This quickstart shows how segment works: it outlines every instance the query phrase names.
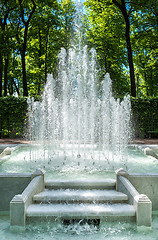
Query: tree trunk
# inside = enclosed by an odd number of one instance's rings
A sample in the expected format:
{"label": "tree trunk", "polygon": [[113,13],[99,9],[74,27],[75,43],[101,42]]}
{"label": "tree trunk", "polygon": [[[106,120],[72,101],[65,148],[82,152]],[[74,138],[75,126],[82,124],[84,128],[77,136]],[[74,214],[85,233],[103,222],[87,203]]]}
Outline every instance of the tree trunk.
{"label": "tree trunk", "polygon": [[18,96],[20,95],[19,90],[15,82],[13,77],[11,78],[12,84],[13,85],[14,85],[17,92]]}
{"label": "tree trunk", "polygon": [[[145,83],[147,83],[147,73],[145,68],[144,75]],[[149,88],[147,84],[146,85],[146,95],[149,96]]]}
{"label": "tree trunk", "polygon": [[2,97],[2,87],[3,73],[3,58],[0,50],[0,97]]}
{"label": "tree trunk", "polygon": [[[47,60],[48,52],[47,54],[48,48],[48,36],[47,34],[46,41],[46,47],[45,60],[45,84],[47,80]],[[48,31],[49,31],[49,30],[48,29]]]}
{"label": "tree trunk", "polygon": [[151,74],[150,78],[151,82],[150,80],[151,85],[150,88],[150,92],[151,96],[154,96],[154,92],[153,79],[152,66],[150,70],[150,76]]}
{"label": "tree trunk", "polygon": [[22,67],[23,81],[23,96],[28,96],[27,80],[26,75],[26,69],[25,56],[25,52],[26,51],[22,50],[21,55],[22,63]]}
{"label": "tree trunk", "polygon": [[130,27],[129,18],[127,18],[125,19],[126,23],[126,33],[125,31],[126,39],[127,46],[128,58],[130,72],[131,88],[131,95],[132,97],[136,97],[136,88],[135,81],[134,66],[133,62],[132,49],[130,39]]}
{"label": "tree trunk", "polygon": [[5,25],[2,20],[2,18],[0,18],[0,25],[2,32],[1,34],[0,32],[0,46],[1,44],[0,49],[0,97],[2,97],[2,89],[3,75],[3,49],[4,37]]}
{"label": "tree trunk", "polygon": [[[4,1],[2,9],[3,9],[4,5],[7,10],[7,11],[4,15],[2,14],[0,18],[0,26],[2,31],[0,35],[0,97],[2,97],[2,88],[3,72],[3,65],[4,51],[5,51],[3,47],[3,45],[5,41],[5,31],[6,29],[8,16],[10,11],[11,11],[16,7],[14,6],[13,8],[9,8],[9,10],[6,6],[6,5],[8,1]],[[5,80],[7,79],[7,75],[5,70],[4,76]],[[8,68],[8,64],[7,63],[6,68]],[[5,92],[6,94],[6,89]],[[9,59],[8,60],[9,62]]]}
{"label": "tree trunk", "polygon": [[7,92],[8,80],[8,69],[9,63],[9,59],[8,55],[5,59],[4,74],[4,96],[7,96]]}
{"label": "tree trunk", "polygon": [[[42,49],[42,39],[40,31],[40,28],[38,29],[39,31],[38,30],[39,44],[39,62],[38,66],[40,70],[41,73],[41,63]],[[39,80],[38,78],[38,95],[40,95],[41,91],[41,81],[42,77],[41,75]]]}
{"label": "tree trunk", "polygon": [[13,95],[13,84],[11,79],[9,86],[8,85],[9,94],[12,95]]}
{"label": "tree trunk", "polygon": [[25,17],[24,10],[22,4],[23,1],[21,0],[19,0],[19,4],[21,9],[21,13],[22,21],[25,27],[24,32],[24,39],[23,46],[21,52],[22,67],[23,79],[23,94],[24,96],[28,96],[27,80],[26,73],[26,63],[25,59],[27,44],[27,37],[29,24],[31,20],[32,16],[34,13],[36,8],[36,4],[35,4],[34,0],[31,0],[31,1],[33,5],[32,11],[31,12],[29,16],[28,15],[28,19],[26,22]]}
{"label": "tree trunk", "polygon": [[130,38],[130,26],[129,15],[128,15],[125,3],[125,0],[121,0],[121,4],[116,0],[112,0],[115,5],[120,9],[124,18],[126,25],[126,29],[125,33],[126,39],[127,48],[128,56],[128,60],[130,72],[131,89],[131,96],[136,97],[136,86],[135,81],[134,66],[133,61],[132,50]]}
{"label": "tree trunk", "polygon": [[27,39],[28,28],[28,24],[25,23],[24,39],[23,46],[21,53],[22,66],[23,82],[23,96],[28,96],[27,80],[26,73],[26,64],[25,57],[26,53]]}

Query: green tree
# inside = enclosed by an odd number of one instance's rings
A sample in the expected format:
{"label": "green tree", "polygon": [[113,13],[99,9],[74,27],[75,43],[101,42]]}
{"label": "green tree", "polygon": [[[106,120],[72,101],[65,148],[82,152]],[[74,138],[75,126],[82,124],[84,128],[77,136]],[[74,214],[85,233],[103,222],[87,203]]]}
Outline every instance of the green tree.
{"label": "green tree", "polygon": [[157,81],[158,75],[158,2],[154,0],[150,1],[145,1],[145,6],[140,0],[136,3],[139,10],[141,7],[141,12],[139,11],[135,12],[134,21],[134,27],[135,25],[134,34],[134,56],[134,60],[136,68],[137,84],[137,91],[139,96],[143,95],[144,96],[158,96],[158,85]]}
{"label": "green tree", "polygon": [[10,42],[9,37],[10,39],[9,33],[11,33],[11,31],[9,32],[8,22],[10,13],[15,9],[17,5],[15,0],[2,0],[0,6],[0,97],[2,96],[2,92],[3,74],[4,76],[4,94],[6,97],[7,91],[7,78],[9,62],[9,56],[11,51],[10,48]]}
{"label": "green tree", "polygon": [[70,46],[70,42],[72,38],[72,34],[73,20],[75,8],[74,7],[74,3],[69,0],[68,1],[63,1],[59,2],[55,1],[52,4],[52,1],[47,1],[47,4],[39,4],[37,9],[31,21],[32,25],[31,25],[28,37],[28,48],[26,62],[27,60],[27,66],[28,76],[30,80],[29,83],[29,94],[34,95],[39,95],[43,89],[43,85],[44,85],[47,79],[47,74],[50,73],[56,78],[57,76],[58,56],[59,50],[60,52],[61,47],[65,47],[67,50]]}
{"label": "green tree", "polygon": [[117,14],[115,14],[117,8],[112,4],[101,2],[91,0],[85,3],[89,10],[89,13],[87,17],[90,23],[89,26],[90,26],[87,32],[87,36],[90,46],[91,47],[95,47],[97,51],[98,56],[99,64],[102,70],[101,79],[106,72],[109,72],[113,82],[113,87],[116,96],[122,97],[129,92],[129,78],[127,78],[127,72],[126,70],[128,65],[128,61],[126,55],[126,49],[125,47],[126,43],[124,37],[124,21],[120,12]]}
{"label": "green tree", "polygon": [[[91,36],[90,41],[97,48],[98,56],[105,65],[105,69],[109,72],[113,81],[113,76],[112,72],[116,73],[119,68],[121,74],[124,74],[124,77],[128,79],[125,75],[127,76],[128,70],[130,74],[131,95],[135,97],[136,95],[136,86],[137,88],[138,94],[142,94],[143,90],[146,95],[155,95],[157,92],[157,86],[156,82],[157,76],[157,42],[158,10],[158,4],[157,0],[137,0],[131,0],[127,1],[123,0],[87,0],[85,4],[89,11],[88,18],[90,25],[88,32],[88,37]],[[118,60],[115,68],[112,63],[116,62],[116,58]],[[109,56],[111,56],[111,61],[106,61],[109,60]],[[118,64],[121,60],[122,66]],[[112,55],[110,52],[110,48],[113,53]],[[109,38],[111,33],[111,39]],[[134,79],[136,74],[136,80]]]}
{"label": "green tree", "polygon": [[36,7],[35,1],[33,0],[28,1],[18,0],[18,1],[20,8],[20,12],[21,22],[23,25],[23,32],[24,30],[23,37],[23,41],[21,45],[21,52],[20,50],[22,63],[23,81],[23,94],[24,96],[28,96],[27,82],[26,71],[26,59],[25,61],[26,55],[27,45],[27,41],[29,26],[31,19],[35,11]]}
{"label": "green tree", "polygon": [[131,24],[130,21],[130,15],[133,10],[133,6],[131,4],[130,6],[130,1],[126,2],[125,0],[118,1],[116,0],[112,0],[113,4],[119,8],[124,18],[125,22],[125,34],[127,47],[128,59],[130,73],[131,89],[131,96],[136,97],[136,91],[135,78],[134,67],[133,58],[131,42],[130,33]]}
{"label": "green tree", "polygon": [[[44,3],[39,4],[37,9],[32,19],[32,24],[30,30],[28,41],[27,67],[28,74],[29,80],[30,78],[29,85],[29,93],[32,95],[40,94],[44,84],[46,81],[48,73],[52,73],[54,67],[54,63],[56,58],[55,52],[57,54],[56,47],[57,49],[57,41],[59,21],[59,5],[56,0],[52,4],[52,1],[48,1],[47,4],[42,4]],[[52,66],[53,63],[53,68]]]}
{"label": "green tree", "polygon": [[[0,82],[0,96],[14,93],[15,91],[19,94],[26,96],[30,94],[36,95],[41,93],[43,86],[46,81],[48,73],[53,73],[54,76],[57,76],[58,54],[61,47],[69,48],[72,34],[75,5],[71,0],[64,0],[60,1],[54,0],[43,0],[45,1],[37,0],[2,0],[0,7]],[[21,64],[19,61],[21,57]]]}

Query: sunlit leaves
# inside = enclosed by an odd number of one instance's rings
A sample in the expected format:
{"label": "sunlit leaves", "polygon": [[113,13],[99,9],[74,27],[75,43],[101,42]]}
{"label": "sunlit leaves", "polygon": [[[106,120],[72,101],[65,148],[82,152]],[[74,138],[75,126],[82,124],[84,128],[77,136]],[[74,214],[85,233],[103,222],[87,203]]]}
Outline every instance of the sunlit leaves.
{"label": "sunlit leaves", "polygon": [[124,69],[127,65],[127,59],[125,53],[125,47],[126,45],[124,37],[124,22],[122,16],[115,6],[111,4],[111,1],[105,1],[89,0],[84,3],[88,9],[87,13],[87,17],[89,21],[90,25],[89,29],[87,32],[87,36],[91,46],[96,48],[98,54],[98,58],[100,66],[102,70],[102,75],[109,71],[111,77],[113,81],[113,85],[116,96],[122,96],[129,91],[129,83],[127,73],[125,75]]}
{"label": "sunlit leaves", "polygon": [[[125,39],[125,23],[120,10],[114,5],[112,0],[105,0],[101,1],[95,0],[88,0],[84,3],[87,9],[87,18],[89,22],[89,28],[87,32],[87,36],[91,46],[93,46],[97,49],[98,57],[102,71],[102,72],[109,71],[113,81],[114,85],[117,89],[117,94],[120,94],[119,91],[123,94],[127,91],[128,93],[128,89],[129,77],[128,79],[129,70],[127,62],[127,51]],[[136,77],[137,91],[138,96],[142,95],[155,96],[158,94],[158,86],[157,82],[158,76],[158,14],[158,0],[128,0],[130,1],[125,1],[131,25],[130,26],[130,35],[133,52],[134,64]],[[116,0],[121,5],[123,1]],[[125,84],[126,88],[121,88]],[[118,87],[120,82],[120,89]]]}

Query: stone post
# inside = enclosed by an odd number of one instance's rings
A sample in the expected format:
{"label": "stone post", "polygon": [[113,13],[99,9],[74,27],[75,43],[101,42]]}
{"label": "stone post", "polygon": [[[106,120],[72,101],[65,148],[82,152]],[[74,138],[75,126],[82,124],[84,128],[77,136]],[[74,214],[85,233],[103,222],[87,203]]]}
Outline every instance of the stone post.
{"label": "stone post", "polygon": [[143,226],[151,228],[152,220],[152,203],[149,198],[145,195],[143,194],[141,194],[134,197],[134,206],[136,210],[136,219],[137,225],[138,227]]}
{"label": "stone post", "polygon": [[25,230],[25,203],[23,198],[22,195],[15,195],[11,202],[10,203],[10,222],[11,230],[17,229],[20,230]]}

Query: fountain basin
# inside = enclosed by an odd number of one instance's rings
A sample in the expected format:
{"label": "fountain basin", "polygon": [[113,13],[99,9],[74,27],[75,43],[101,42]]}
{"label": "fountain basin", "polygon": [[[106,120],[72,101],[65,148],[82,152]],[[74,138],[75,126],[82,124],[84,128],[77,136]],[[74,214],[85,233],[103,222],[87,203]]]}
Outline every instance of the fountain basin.
{"label": "fountain basin", "polygon": [[[71,149],[67,150],[67,158],[65,158],[65,152],[62,148],[57,154],[52,147],[49,149],[48,147],[43,150],[40,144],[29,145],[25,145],[16,145],[11,147],[11,149],[14,149],[10,155],[6,155],[0,158],[1,163],[5,160],[5,164],[0,164],[0,172],[7,173],[11,172],[12,173],[33,172],[37,167],[46,170],[45,178],[49,178],[52,177],[52,171],[53,173],[53,178],[75,178],[79,176],[82,178],[86,178],[87,176],[97,178],[104,178],[105,176],[115,178],[114,171],[122,167],[127,170],[131,173],[153,173],[157,174],[158,170],[158,163],[157,159],[144,153],[144,148],[150,148],[157,154],[158,146],[148,145],[129,145],[128,149],[124,152],[123,159],[119,159],[120,155],[114,154],[110,155],[110,152],[108,152],[109,159],[106,158],[107,152],[105,151],[100,151],[96,148],[93,152],[93,156],[88,150],[78,156],[78,151],[74,151],[72,156]],[[51,154],[50,155],[49,150],[51,150]]]}
{"label": "fountain basin", "polygon": [[[104,188],[106,184],[105,183],[107,178],[112,178],[111,183],[111,187],[115,181],[116,183],[116,190],[125,194],[128,196],[128,202],[133,208],[135,212],[135,216],[131,216],[132,218],[120,216],[120,215],[116,217],[113,211],[111,210],[113,217],[102,217],[100,213],[97,215],[92,214],[94,219],[98,219],[99,214],[100,215],[100,219],[104,220],[109,218],[110,221],[114,220],[120,221],[124,220],[129,221],[133,220],[136,221],[138,226],[142,226],[140,219],[146,219],[145,217],[148,216],[147,221],[143,225],[148,225],[145,227],[151,227],[152,217],[152,211],[158,211],[158,205],[157,201],[158,197],[156,193],[158,193],[157,184],[158,176],[156,167],[157,165],[157,160],[151,156],[146,156],[143,151],[137,150],[132,146],[132,153],[126,167],[129,168],[129,172],[123,171],[119,171],[115,176],[115,172],[111,170],[110,171],[102,170],[97,168],[93,165],[91,169],[80,169],[80,166],[76,166],[79,168],[77,170],[71,167],[67,169],[65,166],[60,169],[49,170],[42,179],[43,182],[41,186],[43,186],[40,190],[40,192],[45,185],[49,188],[54,183],[54,189],[62,185],[62,188],[72,188],[71,183],[74,189],[82,185],[83,190],[87,188],[86,186],[88,185],[89,189],[95,188],[102,183],[102,188]],[[4,161],[6,162],[1,165],[1,171],[5,170],[7,172],[0,175],[2,180],[1,183],[1,189],[3,189],[3,195],[5,200],[0,203],[7,203],[7,206],[4,212],[4,206],[0,206],[1,210],[1,214],[8,214],[10,210],[9,206],[11,199],[15,200],[19,203],[23,198],[20,201],[20,197],[13,199],[14,195],[24,195],[28,192],[29,193],[39,191],[39,187],[35,188],[35,191],[29,186],[30,190],[26,190],[31,183],[32,187],[32,181],[39,173],[32,174],[33,170],[36,166],[35,161],[32,165],[27,157],[30,153],[27,146],[27,149],[23,146],[12,152],[12,154],[8,156],[8,161]],[[137,162],[144,167],[141,174],[134,173],[135,169],[132,169],[132,165],[138,168],[133,161],[134,159],[136,162],[136,155],[138,158]],[[10,192],[9,187],[13,190],[12,186],[17,186],[17,188],[13,194],[12,190],[12,196],[9,196],[7,201],[6,192]],[[141,217],[137,217],[137,212],[139,204],[144,205],[146,210],[142,210],[139,216]],[[151,170],[153,166],[155,172],[148,174],[145,173],[146,169],[149,169],[149,165]],[[22,169],[18,169],[16,165],[20,163],[20,161],[22,165]],[[32,194],[30,198],[29,194],[26,198],[26,195],[23,200],[30,199],[34,196]],[[29,202],[27,206],[29,212],[29,207],[33,203]],[[29,168],[29,172],[27,174],[23,172]],[[78,181],[74,181],[78,175],[79,177]],[[77,216],[71,216],[71,219],[77,218]],[[23,159],[19,160],[19,156],[23,156]],[[15,215],[13,214],[11,219],[15,219]],[[145,216],[142,217],[142,211],[145,213]],[[19,183],[20,185],[25,189],[19,188]],[[140,163],[140,158],[144,162]],[[104,209],[104,214],[108,211]],[[15,172],[21,171],[21,173],[15,173]],[[124,181],[120,180],[122,176]],[[24,162],[26,167],[24,170]],[[88,215],[88,219],[90,219],[90,215]],[[19,221],[21,224],[22,222],[20,219]],[[152,210],[151,207],[151,201],[152,203]],[[65,178],[67,175],[67,181]],[[135,190],[133,195],[133,189]],[[78,215],[80,219],[82,217]],[[56,216],[52,218],[56,219]],[[23,225],[25,226],[25,220]],[[33,183],[33,188],[35,187]],[[11,173],[12,170],[14,173]],[[8,191],[4,190],[8,189]],[[51,216],[47,216],[48,218]]]}
{"label": "fountain basin", "polygon": [[[93,202],[91,204],[87,203],[81,204],[72,203],[67,204],[68,198],[65,201],[64,206],[63,203],[55,204],[51,204],[49,199],[47,199],[49,204],[44,204],[34,205],[33,201],[37,201],[37,194],[43,191],[45,185],[47,185],[44,180],[43,172],[37,171],[31,175],[31,179],[32,179],[28,185],[22,193],[14,196],[10,203],[11,229],[18,228],[16,227],[25,228],[26,219],[32,217],[38,218],[39,217],[51,217],[54,219],[58,218],[65,219],[94,219],[107,220],[114,221],[124,219],[124,221],[128,219],[132,220],[136,218],[137,225],[142,226],[151,227],[151,223],[152,205],[150,200],[144,193],[143,195],[139,193],[126,177],[130,178],[130,174],[122,170],[117,172],[116,190],[120,192],[120,190],[128,195],[128,199],[127,204],[121,203],[115,204],[116,196],[112,199],[112,197],[103,199],[109,203],[103,205],[101,202],[99,205],[95,202],[95,198],[88,200]],[[148,174],[144,178],[149,187],[153,188],[157,188],[157,183],[158,175],[152,176],[153,183],[151,187],[151,181],[148,181]],[[97,187],[93,185],[95,181],[88,181],[88,188],[89,184],[95,188]],[[157,201],[157,196],[153,195],[152,202]],[[143,180],[139,181],[140,175],[137,180],[141,185]],[[19,182],[23,182],[21,180],[24,176],[19,177]],[[64,181],[64,185],[66,188],[66,184],[71,182]],[[8,175],[5,176],[5,181],[8,181]],[[156,207],[156,204],[154,204],[154,210],[158,210]],[[63,180],[61,183],[60,189],[63,184]],[[84,186],[86,186],[86,181],[84,181]],[[71,186],[68,184],[68,190]],[[108,183],[108,179],[104,181]],[[57,185],[60,185],[60,181],[59,181]],[[101,186],[102,186],[103,181],[102,179]],[[50,188],[50,181],[48,184]],[[110,181],[110,187],[111,185],[111,179]],[[77,181],[78,184],[81,181]],[[121,202],[124,199],[120,199]],[[6,197],[5,194],[2,196]],[[107,191],[105,190],[105,195]],[[78,199],[82,202],[80,198]],[[13,182],[15,181],[13,178]],[[125,200],[127,200],[125,196]]]}

